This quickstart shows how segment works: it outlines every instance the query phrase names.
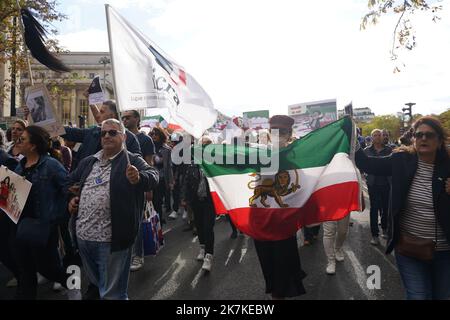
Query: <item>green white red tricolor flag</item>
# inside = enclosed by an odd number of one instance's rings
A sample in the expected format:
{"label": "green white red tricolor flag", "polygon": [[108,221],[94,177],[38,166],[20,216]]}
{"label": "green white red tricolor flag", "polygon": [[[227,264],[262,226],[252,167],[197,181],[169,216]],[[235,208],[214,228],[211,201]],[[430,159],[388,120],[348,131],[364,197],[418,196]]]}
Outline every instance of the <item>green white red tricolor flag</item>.
{"label": "green white red tricolor flag", "polygon": [[[203,162],[201,166],[208,180],[217,213],[227,212],[238,229],[258,240],[283,240],[293,235],[303,226],[322,222],[342,219],[352,211],[360,210],[360,197],[359,176],[353,161],[354,124],[350,118],[346,117],[317,130],[281,149],[273,151],[272,157],[279,156],[279,168],[276,173],[265,174],[261,164],[220,164]],[[259,149],[240,146],[223,145],[215,151],[215,158],[226,157],[226,153],[234,152],[236,157],[240,155],[249,158]]]}

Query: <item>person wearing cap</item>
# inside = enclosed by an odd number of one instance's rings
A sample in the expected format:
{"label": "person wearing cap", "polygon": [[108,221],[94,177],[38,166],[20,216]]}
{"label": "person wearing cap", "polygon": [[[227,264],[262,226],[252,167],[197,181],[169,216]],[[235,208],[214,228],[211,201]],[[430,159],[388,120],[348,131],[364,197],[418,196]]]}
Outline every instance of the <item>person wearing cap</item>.
{"label": "person wearing cap", "polygon": [[[266,284],[266,293],[270,293],[273,299],[283,299],[287,297],[295,297],[306,293],[302,281],[306,274],[302,269],[297,244],[296,234],[292,235],[286,235],[286,239],[275,241],[266,241],[254,240],[256,250]],[[280,148],[288,146],[293,140],[292,134],[293,130],[294,119],[285,115],[275,115],[269,121],[270,127],[271,139],[274,145],[278,143]],[[278,132],[278,138],[276,135],[275,128]]]}

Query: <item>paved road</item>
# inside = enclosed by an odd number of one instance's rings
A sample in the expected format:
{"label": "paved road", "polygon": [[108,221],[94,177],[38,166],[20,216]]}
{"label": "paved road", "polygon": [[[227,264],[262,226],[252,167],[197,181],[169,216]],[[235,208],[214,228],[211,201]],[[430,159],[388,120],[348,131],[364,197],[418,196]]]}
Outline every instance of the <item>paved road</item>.
{"label": "paved road", "polygon": [[[144,269],[131,274],[129,289],[130,299],[226,300],[247,299],[265,300],[269,298],[264,292],[264,283],[254,246],[253,240],[243,235],[235,239],[230,239],[231,230],[226,218],[216,220],[215,233],[216,238],[213,270],[208,274],[201,271],[201,263],[195,260],[198,250],[198,242],[191,232],[183,232],[184,222],[180,219],[168,222],[165,229],[166,245],[156,257],[146,257]],[[308,275],[304,281],[307,293],[296,300],[333,300],[337,299],[356,300],[403,299],[404,293],[393,256],[384,254],[385,241],[380,247],[370,246],[369,214],[367,209],[362,213],[353,212],[351,216],[352,225],[345,247],[345,261],[337,265],[336,275],[330,276],[325,274],[326,260],[321,239],[310,246],[302,246],[301,233],[298,242],[302,266]],[[379,266],[381,273],[381,289],[367,289],[367,268],[372,265]],[[0,264],[0,299],[10,299],[15,291],[4,287],[10,275]],[[39,287],[39,299],[66,299],[64,294],[52,292],[50,283]]]}

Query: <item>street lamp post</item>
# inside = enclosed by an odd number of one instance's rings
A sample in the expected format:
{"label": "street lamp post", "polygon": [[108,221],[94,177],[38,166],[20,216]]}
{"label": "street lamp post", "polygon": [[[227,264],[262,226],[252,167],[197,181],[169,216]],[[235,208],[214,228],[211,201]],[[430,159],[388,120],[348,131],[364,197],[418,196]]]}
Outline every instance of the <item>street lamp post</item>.
{"label": "street lamp post", "polygon": [[[412,105],[413,107],[416,103],[409,102],[404,104],[408,107],[402,109],[406,116],[407,115],[408,117],[408,126],[411,126],[412,122]],[[406,114],[405,112],[406,110]]]}
{"label": "street lamp post", "polygon": [[109,58],[105,56],[106,57],[101,57],[99,61],[100,64],[103,64],[104,69],[103,86],[105,88],[106,88],[105,84],[106,78],[106,65],[110,63],[111,62]]}

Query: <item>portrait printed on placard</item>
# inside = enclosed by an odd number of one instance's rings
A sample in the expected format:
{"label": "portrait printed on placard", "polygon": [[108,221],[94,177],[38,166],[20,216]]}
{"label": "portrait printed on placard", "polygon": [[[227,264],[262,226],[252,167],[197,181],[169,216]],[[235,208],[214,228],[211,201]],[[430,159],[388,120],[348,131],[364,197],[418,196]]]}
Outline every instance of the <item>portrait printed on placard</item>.
{"label": "portrait printed on placard", "polygon": [[16,225],[19,220],[21,215],[30,191],[32,184],[21,176],[8,169],[4,166],[0,166],[0,208]]}
{"label": "portrait printed on placard", "polygon": [[66,133],[61,123],[54,107],[51,102],[47,89],[44,85],[40,84],[29,88],[27,88],[26,103],[27,107],[29,110],[29,120],[34,124],[42,127],[46,129],[52,137],[58,136]]}

